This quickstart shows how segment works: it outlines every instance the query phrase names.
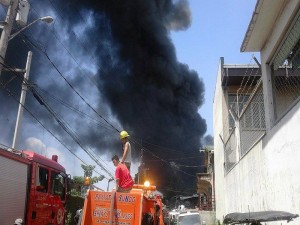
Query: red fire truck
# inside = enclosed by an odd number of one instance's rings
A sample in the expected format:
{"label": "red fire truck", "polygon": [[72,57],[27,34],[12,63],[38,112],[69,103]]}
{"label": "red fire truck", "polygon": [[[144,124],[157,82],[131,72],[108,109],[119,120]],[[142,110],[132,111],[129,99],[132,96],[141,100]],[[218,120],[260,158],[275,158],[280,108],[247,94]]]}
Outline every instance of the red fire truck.
{"label": "red fire truck", "polygon": [[58,158],[55,154],[49,159],[41,155],[31,151],[25,150],[19,151],[13,150],[0,146],[0,222],[1,225],[13,225],[16,219],[22,219],[25,225],[63,225],[64,223],[65,210],[64,206],[66,201],[67,186],[68,180],[69,180],[64,167],[57,162]]}

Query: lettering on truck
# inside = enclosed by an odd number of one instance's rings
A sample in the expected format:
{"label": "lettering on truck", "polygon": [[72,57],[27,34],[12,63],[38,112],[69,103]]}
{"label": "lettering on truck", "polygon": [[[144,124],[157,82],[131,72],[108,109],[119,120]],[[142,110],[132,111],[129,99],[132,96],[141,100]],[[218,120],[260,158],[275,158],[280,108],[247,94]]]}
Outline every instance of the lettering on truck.
{"label": "lettering on truck", "polygon": [[133,219],[133,213],[122,213],[122,210],[120,209],[116,209],[115,212],[115,218],[118,219],[122,219],[129,220]]}
{"label": "lettering on truck", "polygon": [[95,196],[95,200],[100,201],[111,201],[112,197],[112,195],[110,194],[96,194]]}
{"label": "lettering on truck", "polygon": [[108,218],[108,210],[110,209],[104,208],[96,207],[93,212],[93,216],[95,217],[104,218]]}
{"label": "lettering on truck", "polygon": [[[107,220],[101,220],[97,219],[96,221],[95,219],[95,223],[104,224],[109,224],[109,221]],[[113,221],[112,224],[121,225],[130,225],[130,223],[128,222],[117,222]]]}
{"label": "lettering on truck", "polygon": [[127,195],[123,196],[125,195],[120,195],[118,199],[119,202],[135,202],[136,200],[135,196],[131,196]]}

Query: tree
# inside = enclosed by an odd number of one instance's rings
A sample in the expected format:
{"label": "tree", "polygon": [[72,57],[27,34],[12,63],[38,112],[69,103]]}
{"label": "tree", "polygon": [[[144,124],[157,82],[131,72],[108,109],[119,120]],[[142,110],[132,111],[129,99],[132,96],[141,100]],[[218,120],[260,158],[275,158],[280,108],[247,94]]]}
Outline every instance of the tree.
{"label": "tree", "polygon": [[90,177],[90,185],[91,185],[100,181],[103,180],[104,176],[103,175],[97,176],[92,177],[95,166],[91,165],[81,165],[82,169],[83,169],[84,175],[82,176],[73,176],[70,183],[71,184],[70,191],[70,195],[67,203],[66,208],[68,212],[66,219],[66,225],[75,225],[75,223],[73,219],[75,215],[76,210],[83,207],[84,198],[82,193],[86,193],[86,189],[87,191],[88,187],[83,185],[86,177]]}

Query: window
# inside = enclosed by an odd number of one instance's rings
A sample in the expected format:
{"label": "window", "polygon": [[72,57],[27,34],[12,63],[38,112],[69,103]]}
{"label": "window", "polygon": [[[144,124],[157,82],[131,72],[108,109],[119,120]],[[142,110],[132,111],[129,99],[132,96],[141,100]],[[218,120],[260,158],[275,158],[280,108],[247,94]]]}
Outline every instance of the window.
{"label": "window", "polygon": [[300,10],[296,16],[280,46],[277,50],[273,58],[271,65],[273,88],[273,92],[275,116],[278,121],[293,107],[300,101],[300,38]]}
{"label": "window", "polygon": [[51,178],[51,194],[60,196],[61,200],[64,200],[65,198],[65,181],[64,176],[63,176],[59,173],[52,171]]}
{"label": "window", "polygon": [[48,169],[40,167],[38,167],[37,170],[36,188],[37,191],[47,193],[48,189],[48,181],[49,173]]}

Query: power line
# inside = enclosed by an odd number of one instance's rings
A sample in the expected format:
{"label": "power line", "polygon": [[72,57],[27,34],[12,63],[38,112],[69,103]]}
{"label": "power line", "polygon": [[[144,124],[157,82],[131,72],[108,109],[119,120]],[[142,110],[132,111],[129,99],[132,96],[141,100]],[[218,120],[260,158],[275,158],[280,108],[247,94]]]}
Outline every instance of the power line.
{"label": "power line", "polygon": [[[15,101],[22,105],[22,106],[37,122],[48,132],[61,144],[72,154],[80,161],[84,164],[87,165],[89,165],[79,157],[70,149],[52,132],[43,125],[37,118],[26,106],[19,102],[16,97],[14,93],[13,93],[8,89],[6,87],[1,81],[0,84],[4,90],[8,93],[9,93],[9,95],[13,97]],[[100,175],[103,175],[98,172],[99,171],[94,170],[94,172]],[[108,178],[104,176],[104,178],[108,179]]]}
{"label": "power line", "polygon": [[[154,157],[165,163],[167,165],[173,169],[174,169],[183,173],[189,176],[195,177],[197,176],[188,173],[182,170],[171,165],[170,162],[169,162],[166,160],[162,158],[161,158],[153,153],[153,152],[148,149],[143,147],[143,151],[144,151],[150,154]],[[130,139],[135,143],[137,142],[133,139]]]}
{"label": "power line", "polygon": [[[105,122],[109,124],[115,130],[119,132],[121,132],[111,124],[104,118],[94,110],[85,100],[73,87],[68,81],[62,74],[51,60],[46,51],[43,51],[40,49],[46,56],[50,62],[57,71],[69,85],[80,97],[88,106],[92,108],[94,112],[96,112],[101,118],[105,120]],[[169,162],[159,157],[153,153],[149,150],[145,148],[144,149],[155,157],[166,163],[173,168],[172,165],[169,164]],[[186,174],[187,175],[195,177],[195,176],[188,173],[182,170],[178,169],[175,170],[181,171],[181,172]],[[157,144],[156,146],[158,146]]]}
{"label": "power line", "polygon": [[28,37],[24,35],[29,43],[44,54],[50,63],[58,73],[65,81],[70,87],[80,98],[86,105],[90,108],[101,118],[110,126],[116,131],[119,132],[121,131],[118,129],[113,125],[106,119],[93,108],[80,94],[66,78],[57,67],[51,59],[46,50],[39,47],[31,41]]}
{"label": "power line", "polygon": [[65,123],[59,118],[58,117],[55,111],[46,103],[42,97],[35,89],[31,89],[32,92],[34,96],[48,111],[55,119],[60,126],[61,126],[65,132],[69,134],[72,139],[92,158],[97,164],[98,165],[109,175],[112,177],[114,176],[99,162],[99,161],[88,149],[83,146],[75,132]]}
{"label": "power line", "polygon": [[[109,175],[112,177],[113,177],[111,173],[105,168],[93,154],[83,146],[79,140],[78,136],[76,134],[70,127],[67,123],[58,118],[57,113],[46,103],[42,97],[32,85],[30,85],[28,81],[24,80],[25,84],[32,88],[29,90],[31,90],[34,96],[41,105],[45,106],[49,113],[55,118],[57,122],[70,136],[92,159]],[[10,66],[0,63],[4,66],[8,68],[9,68],[10,71],[15,73],[19,78],[20,76],[20,74],[19,74]]]}
{"label": "power line", "polygon": [[[33,42],[29,40],[27,36],[23,35],[28,40],[30,44],[36,48],[45,55],[48,60],[52,65],[55,69],[73,90],[92,110],[110,126],[115,130],[120,133],[120,129],[117,128],[110,123],[100,114],[79,94],[65,77],[59,70],[58,68],[53,62],[50,58],[44,46],[40,47],[36,46]],[[57,33],[53,23],[53,32],[51,32],[51,33],[59,43],[65,50],[67,53],[77,65],[80,71],[82,71],[81,67],[77,60],[76,59],[62,42],[58,36],[56,35]],[[76,38],[76,39],[80,41],[80,45],[84,48],[84,50],[88,51],[88,49],[81,43],[83,43],[77,35],[72,31],[71,31]],[[49,0],[53,8],[57,11],[60,11],[54,5],[51,0]],[[31,8],[33,9],[38,16],[40,16],[36,9],[32,6]],[[91,81],[89,76],[90,83],[94,86],[95,82]],[[62,17],[60,13],[57,13],[60,15],[61,19],[63,19],[63,15]],[[82,16],[78,13],[82,20],[84,20]],[[91,58],[94,59],[94,56]]]}
{"label": "power line", "polygon": [[[52,33],[56,39],[62,46],[73,60],[78,66],[79,68],[81,67],[78,62],[75,58],[67,48],[62,42],[56,34],[55,28],[53,24],[53,31]],[[57,71],[69,85],[70,85],[68,81],[66,79],[54,64],[47,53],[44,47],[43,49],[42,49],[35,46],[34,43],[31,42],[31,44],[39,50],[44,54],[45,54],[49,61]],[[160,146],[146,142],[143,143],[145,143],[157,147],[161,148],[165,150],[170,150],[172,151],[182,153],[180,152],[182,151],[173,149]],[[61,10],[54,6],[53,2],[50,0],[49,1],[50,3],[55,10],[56,11],[57,11],[61,19],[63,19],[62,13],[61,12]],[[76,37],[76,39],[80,41],[80,45],[86,50],[87,50],[78,36],[72,31],[71,30],[72,34]],[[120,131],[121,130],[116,128],[108,122],[106,121],[109,125],[113,127],[113,129],[117,130],[119,133]],[[85,22],[86,22],[82,16],[80,14],[81,19]],[[100,117],[102,118],[101,114]],[[94,57],[91,58],[94,59]],[[59,10],[60,12],[58,12]]]}
{"label": "power line", "polygon": [[[111,124],[104,118],[95,111],[91,106],[91,105],[86,102],[84,98],[80,95],[68,81],[59,70],[55,64],[53,62],[49,56],[45,48],[43,49],[30,41],[31,40],[28,40],[31,44],[32,45],[36,48],[43,53],[44,53],[48,60],[52,65],[55,69],[63,78],[73,90],[87,105],[93,109],[94,113],[95,112],[109,125],[115,130],[118,132],[120,131]],[[74,57],[72,57],[75,62],[79,66],[78,62],[76,61]],[[150,154],[154,155],[151,151],[147,149]],[[163,161],[164,160],[155,155],[158,158]],[[166,160],[164,161],[167,163],[169,163]],[[68,52],[67,50],[68,54],[70,54],[69,50]],[[72,56],[71,54],[70,56]],[[42,100],[41,102],[43,102]],[[182,172],[184,172],[183,170]]]}
{"label": "power line", "polygon": [[85,113],[79,110],[70,104],[55,96],[50,93],[44,89],[36,85],[37,89],[38,87],[40,91],[44,93],[48,96],[49,96],[54,100],[58,102],[67,108],[80,115],[83,116],[96,123],[100,126],[109,130],[115,130],[110,127],[111,126],[107,126],[107,124],[100,121]]}

